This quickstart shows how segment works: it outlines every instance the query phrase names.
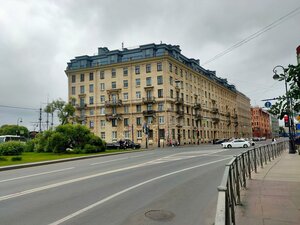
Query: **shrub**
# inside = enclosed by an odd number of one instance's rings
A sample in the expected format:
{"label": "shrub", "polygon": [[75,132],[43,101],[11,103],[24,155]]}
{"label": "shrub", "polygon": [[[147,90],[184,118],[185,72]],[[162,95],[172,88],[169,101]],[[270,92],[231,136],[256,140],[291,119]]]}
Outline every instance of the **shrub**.
{"label": "shrub", "polygon": [[0,155],[8,156],[9,155],[21,155],[24,150],[25,146],[25,144],[21,142],[15,141],[11,141],[9,142],[1,143],[0,146]]}
{"label": "shrub", "polygon": [[98,148],[96,146],[88,144],[87,143],[84,147],[84,153],[97,153],[98,152]]}
{"label": "shrub", "polygon": [[3,157],[0,156],[0,161],[7,161],[7,158]]}
{"label": "shrub", "polygon": [[47,152],[50,152],[52,149],[52,152],[57,153],[63,153],[67,151],[65,150],[69,147],[68,144],[68,138],[64,135],[60,133],[56,132],[52,134],[49,139],[45,149],[46,149]]}
{"label": "shrub", "polygon": [[35,143],[34,139],[27,141],[25,145],[24,152],[34,152]]}
{"label": "shrub", "polygon": [[21,161],[22,159],[23,158],[19,156],[15,156],[11,158],[11,161]]}

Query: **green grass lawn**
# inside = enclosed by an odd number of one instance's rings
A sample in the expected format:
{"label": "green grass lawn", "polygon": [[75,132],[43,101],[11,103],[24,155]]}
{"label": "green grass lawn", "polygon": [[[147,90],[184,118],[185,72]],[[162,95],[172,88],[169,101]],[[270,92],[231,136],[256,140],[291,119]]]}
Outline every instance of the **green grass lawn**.
{"label": "green grass lawn", "polygon": [[[84,156],[95,155],[106,154],[118,152],[124,152],[124,150],[105,150],[107,151],[93,154],[63,154],[45,153],[25,152],[21,155],[19,156],[23,158],[22,159],[21,161],[11,161],[11,158],[15,157],[13,156],[1,156],[1,158],[4,158],[8,160],[6,161],[4,161],[0,160],[0,167],[2,166],[6,166],[20,164],[38,162],[50,160],[53,160],[69,158]],[[129,151],[131,150],[127,150],[125,151]]]}

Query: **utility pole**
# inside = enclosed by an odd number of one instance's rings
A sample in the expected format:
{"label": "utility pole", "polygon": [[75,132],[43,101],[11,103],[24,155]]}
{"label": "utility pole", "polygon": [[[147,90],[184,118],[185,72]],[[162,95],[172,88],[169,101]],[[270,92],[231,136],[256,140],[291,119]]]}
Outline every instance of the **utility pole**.
{"label": "utility pole", "polygon": [[39,111],[39,132],[42,132],[41,126],[42,120],[42,108],[40,108]]}

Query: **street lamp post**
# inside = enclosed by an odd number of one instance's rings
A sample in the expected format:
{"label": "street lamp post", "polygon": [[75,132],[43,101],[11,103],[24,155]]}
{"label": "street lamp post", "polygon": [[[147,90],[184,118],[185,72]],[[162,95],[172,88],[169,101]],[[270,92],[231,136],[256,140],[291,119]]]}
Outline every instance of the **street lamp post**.
{"label": "street lamp post", "polygon": [[21,124],[23,122],[21,117],[20,116],[17,120],[17,125],[18,127],[20,122]]}
{"label": "street lamp post", "polygon": [[[286,93],[287,105],[288,108],[287,113],[289,121],[288,121],[289,139],[289,153],[291,154],[295,154],[296,152],[295,146],[294,135],[292,132],[293,128],[292,130],[291,123],[292,125],[291,120],[293,120],[292,115],[291,99],[290,98],[288,95],[288,91],[286,77],[286,71],[284,67],[280,65],[277,65],[277,66],[273,68],[274,75],[272,79],[277,80],[283,77],[285,82],[285,89]],[[277,74],[277,69],[280,68],[283,70],[283,74]]]}

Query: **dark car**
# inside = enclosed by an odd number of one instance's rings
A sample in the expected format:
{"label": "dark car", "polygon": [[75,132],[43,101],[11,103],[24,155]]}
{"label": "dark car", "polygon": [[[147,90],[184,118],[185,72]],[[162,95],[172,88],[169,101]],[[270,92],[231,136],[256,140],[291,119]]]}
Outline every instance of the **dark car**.
{"label": "dark car", "polygon": [[213,144],[220,144],[224,142],[228,141],[228,139],[217,139],[215,140],[214,140]]}
{"label": "dark car", "polygon": [[129,139],[124,139],[126,140],[120,140],[119,142],[120,144],[120,148],[126,149],[127,148],[138,149],[142,146],[140,144],[136,143],[135,143]]}
{"label": "dark car", "polygon": [[110,143],[106,143],[106,149],[120,149],[121,147],[119,142],[114,142]]}

